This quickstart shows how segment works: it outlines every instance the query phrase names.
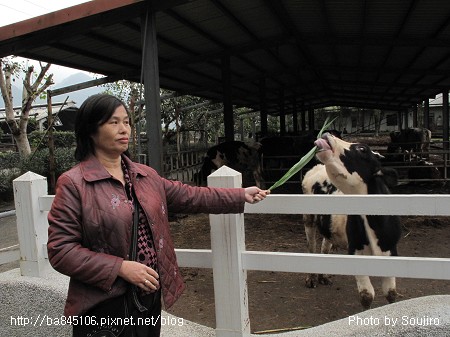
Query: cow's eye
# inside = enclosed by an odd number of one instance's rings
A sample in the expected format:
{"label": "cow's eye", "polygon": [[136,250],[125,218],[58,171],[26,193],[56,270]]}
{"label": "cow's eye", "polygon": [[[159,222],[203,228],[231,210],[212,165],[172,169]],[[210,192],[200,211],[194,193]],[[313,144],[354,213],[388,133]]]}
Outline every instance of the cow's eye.
{"label": "cow's eye", "polygon": [[367,150],[364,146],[359,146],[358,150],[364,153],[368,151]]}

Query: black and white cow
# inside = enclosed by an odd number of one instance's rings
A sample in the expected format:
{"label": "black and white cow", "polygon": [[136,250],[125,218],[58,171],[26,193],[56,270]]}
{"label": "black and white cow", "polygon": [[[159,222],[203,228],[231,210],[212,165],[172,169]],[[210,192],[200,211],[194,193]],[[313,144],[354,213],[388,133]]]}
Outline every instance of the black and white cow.
{"label": "black and white cow", "polygon": [[[394,169],[382,167],[378,159],[380,155],[372,151],[367,145],[358,143],[348,143],[329,134],[324,134],[322,138],[315,142],[319,149],[316,156],[320,163],[307,172],[302,182],[302,189],[305,194],[390,194],[389,187],[397,185],[397,174]],[[321,253],[329,253],[333,244],[347,247],[349,254],[364,255],[397,256],[397,246],[401,233],[400,221],[398,216],[350,215],[305,215],[305,230],[308,243],[308,251],[315,254],[316,240],[315,236],[317,229],[323,237]],[[360,297],[360,301],[364,308],[370,308],[375,292],[368,276],[355,276]],[[382,282],[382,290],[390,304],[396,300],[396,283],[394,277],[385,277]],[[307,287],[315,287],[317,283],[330,284],[329,277],[322,275],[308,275],[306,282]]]}
{"label": "black and white cow", "polygon": [[263,188],[264,183],[263,179],[261,163],[261,144],[256,142],[254,143],[248,144],[241,141],[226,141],[208,149],[201,168],[199,172],[194,176],[194,180],[197,185],[202,186],[206,185],[208,175],[222,166],[225,165],[241,173],[244,187],[254,185]]}

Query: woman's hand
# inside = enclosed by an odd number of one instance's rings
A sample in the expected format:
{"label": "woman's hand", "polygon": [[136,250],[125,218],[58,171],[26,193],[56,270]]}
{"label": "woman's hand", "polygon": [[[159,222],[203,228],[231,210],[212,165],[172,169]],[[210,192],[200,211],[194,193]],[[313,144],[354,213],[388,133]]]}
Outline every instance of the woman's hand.
{"label": "woman's hand", "polygon": [[255,186],[251,186],[253,187],[249,187],[245,188],[245,199],[247,203],[253,204],[258,202],[262,200],[268,195],[270,194],[270,190],[262,190]]}
{"label": "woman's hand", "polygon": [[157,272],[151,268],[145,265],[138,262],[132,261],[124,260],[120,268],[118,275],[130,283],[137,286],[143,290],[147,292],[153,292],[159,289],[159,276]]}

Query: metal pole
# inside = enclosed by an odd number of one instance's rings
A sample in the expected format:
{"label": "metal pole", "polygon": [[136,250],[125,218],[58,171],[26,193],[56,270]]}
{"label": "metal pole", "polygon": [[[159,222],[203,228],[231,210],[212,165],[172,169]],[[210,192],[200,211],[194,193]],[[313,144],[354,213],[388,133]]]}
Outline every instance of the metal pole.
{"label": "metal pole", "polygon": [[443,146],[444,150],[449,150],[449,99],[448,95],[449,93],[447,88],[442,94],[442,117],[443,137]]}

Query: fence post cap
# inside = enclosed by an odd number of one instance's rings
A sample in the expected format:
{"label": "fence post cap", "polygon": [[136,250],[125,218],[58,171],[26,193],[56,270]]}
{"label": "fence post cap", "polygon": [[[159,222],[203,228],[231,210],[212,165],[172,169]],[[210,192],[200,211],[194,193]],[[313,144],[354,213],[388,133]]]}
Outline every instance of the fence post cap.
{"label": "fence post cap", "polygon": [[25,173],[13,180],[13,182],[20,181],[40,180],[47,180],[47,178],[31,171],[29,171]]}
{"label": "fence post cap", "polygon": [[224,165],[209,175],[209,177],[222,176],[236,176],[241,174],[241,173],[225,165]]}

